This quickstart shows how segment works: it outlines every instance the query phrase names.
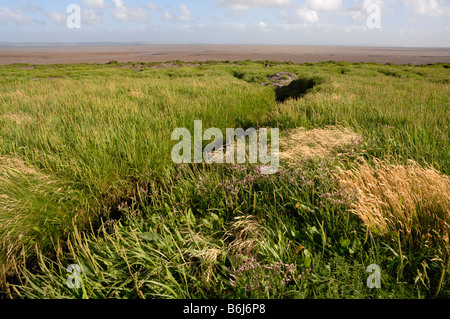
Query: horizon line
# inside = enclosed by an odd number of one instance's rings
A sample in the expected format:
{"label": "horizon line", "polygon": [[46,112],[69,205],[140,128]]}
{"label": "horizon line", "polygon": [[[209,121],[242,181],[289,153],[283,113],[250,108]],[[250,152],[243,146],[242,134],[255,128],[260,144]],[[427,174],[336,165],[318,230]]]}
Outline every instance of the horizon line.
{"label": "horizon line", "polygon": [[366,47],[389,48],[409,48],[414,49],[419,48],[424,49],[428,48],[433,49],[450,49],[450,46],[444,46],[440,47],[436,46],[413,46],[370,44],[341,44],[337,45],[331,44],[268,44],[261,43],[259,44],[241,43],[158,43],[142,41],[134,42],[114,42],[108,41],[104,42],[92,41],[86,42],[0,42],[0,47],[30,47],[75,46],[131,46],[135,45],[142,46],[191,46],[203,45],[208,46],[208,45],[227,46],[298,46],[321,47]]}

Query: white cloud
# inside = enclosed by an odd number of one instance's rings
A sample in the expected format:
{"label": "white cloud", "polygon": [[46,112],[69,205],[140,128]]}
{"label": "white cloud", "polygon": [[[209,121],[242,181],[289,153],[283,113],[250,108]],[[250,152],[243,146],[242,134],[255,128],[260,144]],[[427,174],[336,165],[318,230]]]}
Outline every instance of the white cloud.
{"label": "white cloud", "polygon": [[94,9],[100,9],[105,8],[108,6],[105,0],[82,0],[86,7]]}
{"label": "white cloud", "polygon": [[184,25],[182,28],[182,30],[189,32],[193,32],[193,27],[190,25]]}
{"label": "white cloud", "polygon": [[359,2],[349,7],[345,7],[343,6],[339,9],[338,14],[349,17],[352,22],[358,24],[362,23],[367,20],[368,14],[367,9],[370,5],[375,4],[380,7],[382,13],[395,13],[394,9],[389,5],[395,4],[397,0],[365,0],[360,3]]}
{"label": "white cloud", "polygon": [[[102,12],[98,10],[90,9],[82,9],[81,12],[81,23],[84,24],[91,25],[95,25],[99,24],[103,22],[103,12]],[[55,11],[51,11],[46,14],[49,19],[54,23],[58,25],[65,25],[67,22],[68,14]]]}
{"label": "white cloud", "polygon": [[332,10],[330,11],[338,10],[341,8],[342,4],[342,0],[307,0],[307,7],[315,11],[321,11]]}
{"label": "white cloud", "polygon": [[301,7],[299,7],[292,9],[292,13],[294,14],[294,18],[285,12],[282,12],[281,17],[285,19],[290,23],[296,24],[300,21],[308,23],[315,23],[319,22],[319,18],[318,11],[335,11],[339,13],[343,10],[342,0],[306,0],[305,4]]}
{"label": "white cloud", "polygon": [[367,32],[367,27],[364,25],[349,25],[351,26],[346,26],[342,27],[342,31],[346,33],[364,32]]}
{"label": "white cloud", "polygon": [[414,13],[434,17],[441,17],[445,15],[450,16],[450,6],[444,6],[443,1],[433,0],[402,0],[404,4],[412,9]]}
{"label": "white cloud", "polygon": [[113,0],[114,4],[114,8],[111,11],[112,17],[113,15],[114,20],[121,22],[132,22],[137,21],[148,22],[149,18],[148,12],[141,8],[135,6],[125,5],[123,0]]}
{"label": "white cloud", "polygon": [[297,24],[290,23],[286,24],[281,24],[277,25],[277,28],[284,32],[292,31],[296,31],[303,30],[311,26],[312,25],[306,24]]}
{"label": "white cloud", "polygon": [[164,19],[169,20],[176,20],[176,16],[168,11],[164,11]]}
{"label": "white cloud", "polygon": [[389,6],[389,5],[396,4],[397,0],[364,0],[363,4],[362,5],[362,10],[364,10],[365,11],[369,6],[373,4],[377,4],[383,12],[395,13],[394,12],[396,11],[394,9]]}
{"label": "white cloud", "polygon": [[198,30],[206,28],[208,26],[205,24],[197,24],[195,25],[184,25],[182,28],[182,30],[190,32],[195,32],[193,31]]}
{"label": "white cloud", "polygon": [[43,11],[43,8],[36,5],[29,1],[28,2],[26,5],[21,6],[21,9],[25,11],[37,12],[38,11]]}
{"label": "white cloud", "polygon": [[15,24],[20,25],[27,24],[33,22],[33,18],[32,20],[28,15],[19,10],[14,10],[14,11],[6,7],[0,7],[0,24],[1,24],[5,21],[6,21],[10,20],[15,22]]}
{"label": "white cloud", "polygon": [[294,13],[296,17],[302,21],[308,22],[310,23],[314,23],[319,21],[319,18],[316,11],[310,9],[306,7],[300,7],[302,8],[297,8],[293,10]]}
{"label": "white cloud", "polygon": [[246,24],[242,23],[234,22],[230,23],[224,23],[218,24],[219,27],[226,30],[241,31],[245,29],[246,29]]}
{"label": "white cloud", "polygon": [[152,11],[157,11],[159,10],[158,7],[157,7],[154,5],[150,3],[148,3],[146,4],[148,9]]}
{"label": "white cloud", "polygon": [[361,23],[365,20],[367,19],[367,15],[364,11],[358,10],[351,10],[343,14],[349,16],[350,20],[355,23]]}
{"label": "white cloud", "polygon": [[67,20],[67,15],[64,13],[53,11],[51,11],[46,14],[49,19],[54,23],[58,25],[61,25],[66,24]]}
{"label": "white cloud", "polygon": [[338,29],[334,26],[329,24],[321,23],[289,23],[285,24],[275,24],[270,26],[272,30],[282,32],[300,31],[309,30],[314,30],[326,32],[328,32]]}
{"label": "white cloud", "polygon": [[292,0],[221,0],[220,5],[228,7],[234,10],[246,10],[251,8],[260,7],[286,7],[294,5]]}
{"label": "white cloud", "polygon": [[103,14],[101,11],[90,9],[86,9],[81,11],[81,22],[84,24],[95,25],[100,24],[103,20]]}
{"label": "white cloud", "polygon": [[179,8],[181,14],[178,16],[168,11],[164,11],[164,19],[174,21],[189,21],[193,19],[192,16],[192,15],[185,5],[180,5]]}
{"label": "white cloud", "polygon": [[179,18],[180,21],[192,20],[192,16],[191,14],[185,5],[180,5],[179,8],[181,12],[181,14]]}
{"label": "white cloud", "polygon": [[258,24],[259,29],[264,32],[270,32],[271,30],[265,22],[261,21]]}

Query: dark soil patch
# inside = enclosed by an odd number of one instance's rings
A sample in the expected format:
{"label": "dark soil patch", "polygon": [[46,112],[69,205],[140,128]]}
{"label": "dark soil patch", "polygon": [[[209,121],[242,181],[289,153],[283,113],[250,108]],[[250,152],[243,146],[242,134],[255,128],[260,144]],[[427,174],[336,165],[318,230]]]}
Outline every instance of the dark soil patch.
{"label": "dark soil patch", "polygon": [[313,78],[301,78],[291,82],[290,84],[283,86],[279,86],[275,88],[276,98],[277,102],[285,102],[286,100],[291,98],[296,99],[300,98],[307,93],[317,85],[321,83],[321,81],[317,79]]}
{"label": "dark soil patch", "polygon": [[33,70],[36,68],[33,66],[20,66],[22,67],[17,67],[18,69],[29,70]]}
{"label": "dark soil patch", "polygon": [[128,69],[133,70],[137,72],[141,72],[143,67],[141,66],[143,65],[136,65],[138,66],[132,65],[129,65],[125,66],[118,67],[121,69]]}
{"label": "dark soil patch", "polygon": [[268,81],[262,83],[262,85],[267,86],[271,86],[275,88],[276,98],[277,102],[284,102],[290,98],[297,99],[301,97],[306,94],[309,90],[313,88],[317,85],[321,83],[321,80],[317,78],[301,78],[296,74],[289,72],[279,72],[274,74],[267,77]]}
{"label": "dark soil patch", "polygon": [[151,68],[154,69],[163,69],[174,68],[178,68],[181,66],[177,64],[165,63],[164,64],[152,66]]}

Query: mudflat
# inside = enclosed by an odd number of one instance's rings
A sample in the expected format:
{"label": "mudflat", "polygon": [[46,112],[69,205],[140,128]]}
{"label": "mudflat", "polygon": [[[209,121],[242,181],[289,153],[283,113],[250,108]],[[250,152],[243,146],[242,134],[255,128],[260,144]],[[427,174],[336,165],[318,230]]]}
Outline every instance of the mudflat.
{"label": "mudflat", "polygon": [[132,45],[115,46],[32,46],[0,47],[0,66],[14,63],[45,64],[92,63],[106,63],[113,60],[120,62],[162,62],[178,60],[189,62],[213,60],[217,61],[264,60],[299,63],[309,63],[331,61],[342,61],[354,63],[359,62],[366,62],[402,64],[411,64],[416,65],[434,63],[450,63],[450,48],[401,48],[379,47],[309,46],[287,45]]}

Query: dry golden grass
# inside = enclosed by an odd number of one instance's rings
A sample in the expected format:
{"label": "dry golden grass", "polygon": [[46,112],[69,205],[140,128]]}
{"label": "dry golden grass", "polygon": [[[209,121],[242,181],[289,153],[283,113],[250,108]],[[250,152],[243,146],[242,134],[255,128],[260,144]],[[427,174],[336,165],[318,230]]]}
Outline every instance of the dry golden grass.
{"label": "dry golden grass", "polygon": [[223,250],[215,247],[204,247],[203,249],[190,252],[190,259],[195,258],[200,265],[202,273],[202,278],[206,284],[210,285],[216,281],[216,277],[215,268],[221,256],[224,252]]}
{"label": "dry golden grass", "polygon": [[322,158],[333,155],[338,149],[355,146],[362,143],[362,137],[356,133],[350,128],[339,126],[328,126],[324,128],[318,128],[310,130],[301,127],[290,131],[286,139],[280,141],[280,145],[283,149],[280,153],[280,158],[287,160],[288,162],[297,160],[302,157],[311,158]]}
{"label": "dry golden grass", "polygon": [[341,187],[348,190],[353,190],[356,194],[356,199],[352,205],[352,211],[357,214],[367,226],[385,235],[391,233],[401,235],[403,241],[410,244],[411,246],[429,244],[441,244],[447,254],[449,250],[450,210],[450,176],[444,175],[431,167],[423,168],[411,160],[408,165],[393,164],[385,160],[374,160],[375,164],[373,166],[364,161],[360,163],[352,170],[340,170],[338,177]]}
{"label": "dry golden grass", "polygon": [[14,157],[8,156],[2,156],[0,159],[0,171],[2,174],[1,176],[3,177],[7,175],[9,171],[13,170],[14,172],[26,175],[30,175],[37,176],[39,175],[39,179],[43,179],[44,180],[48,178],[44,174],[40,172],[35,168],[29,165],[22,160]]}
{"label": "dry golden grass", "polygon": [[18,125],[22,125],[32,123],[33,120],[31,116],[25,113],[21,112],[19,113],[14,113],[6,114],[2,115],[3,119],[5,119],[14,122]]}
{"label": "dry golden grass", "polygon": [[263,233],[264,231],[258,220],[254,216],[250,215],[248,216],[244,216],[236,217],[228,232],[226,234],[226,238],[233,239],[229,245],[229,249],[235,253],[242,255],[252,255],[260,241],[263,240]]}
{"label": "dry golden grass", "polygon": [[134,97],[142,97],[146,95],[140,90],[138,89],[130,89],[129,93],[128,94],[129,96]]}

